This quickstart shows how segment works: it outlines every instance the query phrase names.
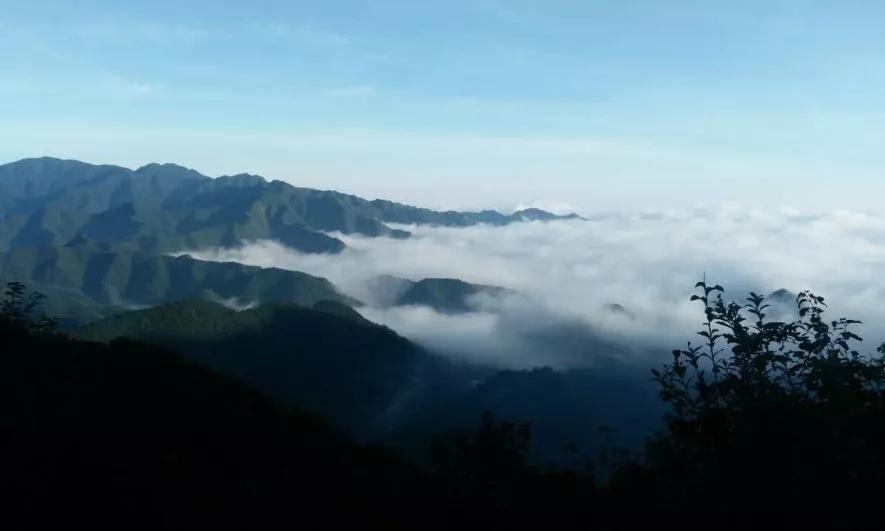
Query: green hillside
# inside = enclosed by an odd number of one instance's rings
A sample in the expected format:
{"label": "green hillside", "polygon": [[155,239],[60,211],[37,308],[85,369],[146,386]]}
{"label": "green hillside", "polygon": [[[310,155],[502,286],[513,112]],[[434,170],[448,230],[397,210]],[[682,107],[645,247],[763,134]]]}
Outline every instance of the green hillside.
{"label": "green hillside", "polygon": [[358,523],[381,529],[413,520],[408,510],[389,512],[388,507],[409,500],[409,506],[429,508],[430,500],[440,503],[418,471],[378,449],[360,447],[310,414],[287,408],[242,384],[157,347],[119,340],[108,345],[72,340],[55,334],[29,333],[0,315],[0,331],[5,341],[0,353],[0,482],[6,529],[54,529],[71,526],[93,529],[274,529],[320,519],[329,525]]}
{"label": "green hillside", "polygon": [[420,458],[425,438],[441,429],[470,427],[486,410],[505,420],[530,420],[536,428],[532,456],[540,462],[555,462],[567,457],[561,448],[570,442],[585,452],[599,448],[597,425],[604,424],[618,428],[622,442],[638,449],[648,427],[663,413],[649,378],[614,367],[606,371],[501,371],[488,367],[451,363],[417,347],[386,328],[367,321],[347,305],[324,301],[310,308],[276,304],[239,312],[205,301],[185,301],[147,310],[130,312],[103,320],[73,332],[80,339],[105,342],[121,337],[170,348],[188,358],[240,378],[284,402],[307,409],[358,436],[386,442]]}
{"label": "green hillside", "polygon": [[324,300],[337,301],[351,304],[355,302],[340,293],[327,280],[302,273],[279,269],[247,266],[235,263],[204,262],[185,256],[173,257],[115,250],[108,246],[80,239],[64,247],[22,248],[0,254],[0,281],[21,281],[47,295],[48,312],[65,322],[82,323],[129,309],[156,305],[178,300],[197,298],[228,302],[242,306],[275,302],[291,302],[309,306]]}
{"label": "green hillside", "polygon": [[418,375],[434,362],[424,351],[387,328],[365,320],[349,307],[325,301],[312,308],[290,305],[270,305],[238,312],[207,301],[185,301],[140,311],[130,312],[98,322],[74,332],[78,338],[105,342],[122,337],[167,347],[185,356],[241,378],[272,396],[318,413],[340,426],[359,434],[366,434],[383,428],[385,419],[399,396],[411,390]]}
{"label": "green hillside", "polygon": [[[526,439],[514,437],[515,424],[494,422],[488,417],[467,440],[459,432],[425,441],[433,458],[426,466],[408,463],[381,448],[359,445],[308,413],[288,408],[247,386],[157,346],[125,340],[104,344],[68,338],[37,327],[19,310],[14,296],[0,305],[0,331],[5,341],[0,357],[0,483],[6,528],[18,530],[56,529],[73,526],[93,529],[178,530],[209,529],[220,530],[312,528],[317,521],[331,527],[413,530],[417,521],[430,530],[533,522],[537,525],[577,522],[580,515],[591,514],[582,495],[591,484],[586,474],[546,473],[525,463]],[[188,312],[225,320],[226,310],[199,303],[177,306],[179,318],[157,318],[157,330],[176,330],[178,321],[187,330],[209,330],[211,334],[235,334],[252,325],[202,329]],[[341,318],[333,304],[322,304],[324,310],[313,313],[367,327],[350,313]],[[330,392],[342,390],[330,379]],[[260,323],[263,314],[251,316]]]}

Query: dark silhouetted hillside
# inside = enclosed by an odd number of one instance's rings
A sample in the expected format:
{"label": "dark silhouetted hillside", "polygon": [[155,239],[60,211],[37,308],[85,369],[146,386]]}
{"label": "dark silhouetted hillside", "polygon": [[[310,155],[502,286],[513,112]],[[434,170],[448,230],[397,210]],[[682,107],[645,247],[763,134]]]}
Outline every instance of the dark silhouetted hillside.
{"label": "dark silhouetted hillside", "polygon": [[[579,502],[593,487],[582,475],[541,472],[524,461],[529,432],[486,418],[476,432],[439,440],[432,468],[423,469],[396,459],[381,449],[358,446],[311,415],[287,408],[238,382],[158,347],[121,339],[104,344],[72,339],[51,332],[34,319],[31,302],[36,300],[14,285],[0,307],[0,333],[5,343],[0,355],[0,483],[6,527],[17,530],[37,530],[67,527],[98,529],[285,529],[315,525],[386,529],[439,529],[488,527],[497,524],[557,524],[571,529],[592,512]],[[499,456],[491,468],[484,463],[491,456]],[[163,326],[178,329],[177,322],[166,320]],[[321,313],[334,308],[324,304]]]}
{"label": "dark silhouetted hillside", "polygon": [[265,392],[286,402],[318,413],[339,426],[363,435],[383,428],[385,419],[400,397],[420,386],[422,374],[435,361],[420,348],[388,329],[365,320],[353,309],[338,303],[322,302],[311,308],[292,305],[268,305],[245,311],[234,311],[209,301],[184,301],[141,311],[133,311],[92,324],[76,332],[76,337],[104,342],[122,337],[167,347],[186,357],[243,379]]}
{"label": "dark silhouetted hillside", "polygon": [[389,510],[407,502],[417,507],[436,497],[423,490],[432,487],[413,467],[404,465],[380,451],[359,447],[314,417],[281,406],[232,379],[206,369],[163,349],[127,341],[116,341],[106,345],[66,339],[62,336],[28,333],[7,322],[1,322],[3,345],[0,353],[0,494],[3,499],[5,529],[54,529],[71,526],[98,529],[223,529],[282,528],[319,519],[329,525],[405,525],[412,517],[410,509]]}

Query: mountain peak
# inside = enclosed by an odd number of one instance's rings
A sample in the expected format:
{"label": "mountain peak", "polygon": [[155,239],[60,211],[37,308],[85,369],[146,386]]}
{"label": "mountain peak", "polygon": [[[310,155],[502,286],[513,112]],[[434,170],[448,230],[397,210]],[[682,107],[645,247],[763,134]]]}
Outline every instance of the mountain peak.
{"label": "mountain peak", "polygon": [[783,302],[795,302],[797,295],[791,291],[785,288],[781,288],[770,293],[767,298],[774,301]]}
{"label": "mountain peak", "polygon": [[182,179],[206,179],[206,177],[193,169],[172,163],[149,163],[138,168],[133,173],[139,176],[155,176],[172,177]]}
{"label": "mountain peak", "polygon": [[29,157],[7,163],[3,165],[19,165],[26,166],[38,164],[68,164],[80,166],[93,166],[90,164],[72,159],[65,159],[57,157],[47,156],[42,156],[38,157]]}
{"label": "mountain peak", "polygon": [[65,159],[47,156],[26,158],[10,162],[4,164],[0,164],[0,174],[20,174],[26,177],[31,177],[37,174],[65,174],[77,171],[88,171],[103,168],[112,168],[127,171],[126,169],[118,166],[108,165],[95,165],[80,161],[71,159]]}
{"label": "mountain peak", "polygon": [[176,169],[188,171],[193,171],[192,169],[173,163],[159,163],[153,162],[144,165],[135,170],[135,172],[143,172],[154,171],[160,169],[164,169],[168,170],[172,169]]}
{"label": "mountain peak", "polygon": [[217,182],[230,186],[244,188],[258,186],[268,183],[264,177],[258,175],[245,173],[240,173],[233,175],[227,175],[221,176],[216,179]]}
{"label": "mountain peak", "polygon": [[534,207],[520,210],[512,214],[512,218],[520,218],[533,221],[544,221],[570,219],[584,219],[574,213],[562,215],[557,214]]}
{"label": "mountain peak", "polygon": [[459,279],[449,278],[426,278],[407,284],[407,288],[396,300],[395,305],[411,305],[426,306],[443,313],[466,313],[475,310],[472,297],[484,294],[495,297],[511,293],[506,289],[501,287],[479,284],[472,284]]}

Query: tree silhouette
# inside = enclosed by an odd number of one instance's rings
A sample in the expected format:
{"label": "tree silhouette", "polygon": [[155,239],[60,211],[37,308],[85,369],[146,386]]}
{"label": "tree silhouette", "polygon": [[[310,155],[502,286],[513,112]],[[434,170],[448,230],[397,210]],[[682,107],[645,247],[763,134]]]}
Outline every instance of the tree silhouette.
{"label": "tree silhouette", "polygon": [[56,327],[56,320],[46,316],[42,313],[42,306],[45,296],[41,293],[28,290],[22,282],[10,282],[6,284],[5,297],[0,304],[0,325],[7,329],[41,333],[51,332]]}
{"label": "tree silhouette", "polygon": [[885,523],[874,501],[885,477],[885,366],[882,346],[875,353],[863,354],[857,346],[863,340],[853,330],[862,323],[845,317],[827,321],[825,298],[804,291],[796,297],[798,320],[785,322],[768,320],[766,298],[751,292],[743,304],[723,300],[724,288],[701,281],[692,300],[703,304],[702,342],[673,351],[673,360],[653,372],[663,399],[673,407],[665,432],[649,442],[643,466],[620,470],[620,489],[647,488],[651,506],[659,508],[658,518],[678,521],[689,503],[699,519],[719,519],[720,528],[756,525],[761,521],[778,527],[871,528]]}

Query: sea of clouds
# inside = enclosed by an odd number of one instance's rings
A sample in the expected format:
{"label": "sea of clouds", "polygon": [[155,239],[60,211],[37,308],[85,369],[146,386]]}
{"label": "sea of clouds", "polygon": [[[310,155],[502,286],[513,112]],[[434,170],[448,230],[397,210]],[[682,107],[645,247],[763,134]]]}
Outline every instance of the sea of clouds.
{"label": "sea of clouds", "polygon": [[[809,289],[827,298],[832,317],[844,315],[866,321],[861,331],[870,351],[885,338],[885,251],[885,217],[866,213],[843,211],[807,215],[790,210],[765,212],[733,207],[717,208],[697,207],[682,211],[596,217],[588,220],[516,223],[505,227],[479,226],[464,228],[405,226],[414,236],[405,240],[334,234],[348,245],[345,251],[336,255],[301,254],[272,241],[259,241],[234,249],[216,249],[188,252],[198,258],[296,270],[331,279],[342,291],[364,302],[363,314],[432,349],[463,359],[504,367],[523,368],[545,365],[560,367],[590,366],[612,360],[641,364],[658,363],[691,338],[704,316],[698,305],[689,301],[695,283],[706,275],[711,282],[725,285],[728,296],[741,301],[750,290],[765,294],[783,288],[796,292]],[[446,277],[505,287],[516,293],[498,298],[480,297],[475,300],[476,312],[459,315],[442,314],[425,307],[386,307],[372,280],[381,274],[413,279]],[[626,311],[612,311],[614,303]]]}

